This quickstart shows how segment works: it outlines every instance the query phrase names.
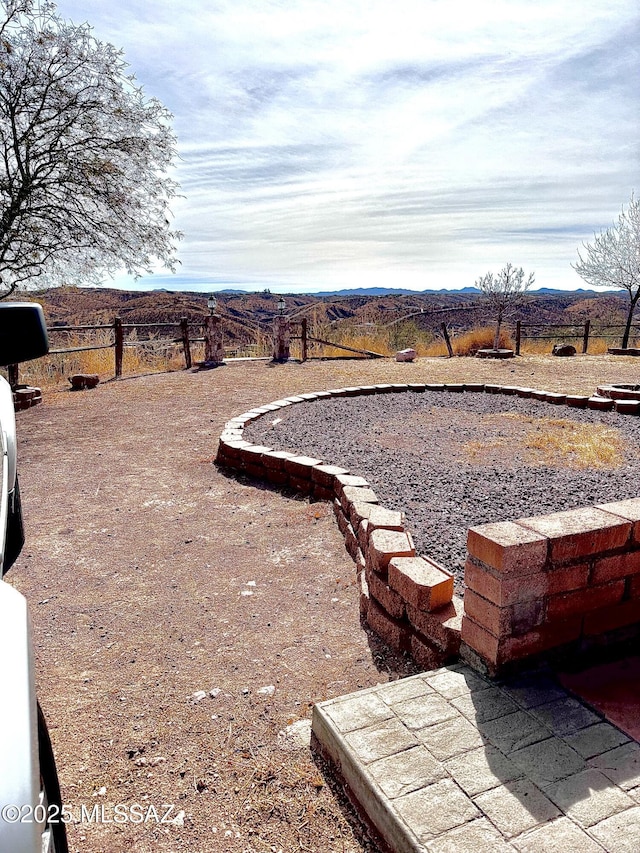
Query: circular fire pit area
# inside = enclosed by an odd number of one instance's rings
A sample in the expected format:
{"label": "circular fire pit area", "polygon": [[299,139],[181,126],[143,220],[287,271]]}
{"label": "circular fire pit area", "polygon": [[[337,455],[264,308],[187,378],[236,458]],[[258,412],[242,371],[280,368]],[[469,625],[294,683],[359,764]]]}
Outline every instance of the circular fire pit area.
{"label": "circular fire pit area", "polygon": [[[576,646],[640,621],[640,590],[634,580],[640,569],[640,549],[634,534],[640,503],[635,497],[640,421],[620,415],[629,411],[628,400],[560,394],[512,386],[422,384],[335,389],[279,400],[230,420],[221,437],[217,463],[315,498],[332,500],[348,549],[357,563],[363,617],[390,645],[409,652],[426,669],[458,655],[460,640],[494,672],[510,661],[561,646]],[[454,576],[459,590],[466,585],[464,621],[461,598],[452,595]],[[619,523],[614,537],[610,530],[612,513]],[[591,503],[611,505],[594,510]]]}

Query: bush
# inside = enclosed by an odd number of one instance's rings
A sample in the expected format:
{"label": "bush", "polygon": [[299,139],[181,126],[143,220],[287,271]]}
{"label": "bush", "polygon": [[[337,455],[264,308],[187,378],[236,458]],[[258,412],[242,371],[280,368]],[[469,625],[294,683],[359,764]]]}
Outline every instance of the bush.
{"label": "bush", "polygon": [[[493,348],[495,330],[490,327],[484,327],[469,331],[452,340],[452,345],[455,355],[460,356],[474,356],[479,349],[489,349]],[[499,347],[513,349],[515,345],[506,331],[502,330],[500,334]]]}

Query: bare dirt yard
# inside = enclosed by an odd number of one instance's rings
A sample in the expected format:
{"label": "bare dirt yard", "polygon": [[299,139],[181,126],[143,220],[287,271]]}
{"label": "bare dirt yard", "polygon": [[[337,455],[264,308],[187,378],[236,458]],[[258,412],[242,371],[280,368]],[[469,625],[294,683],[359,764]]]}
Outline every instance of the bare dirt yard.
{"label": "bare dirt yard", "polygon": [[378,382],[485,381],[591,394],[600,382],[637,382],[640,364],[631,358],[587,356],[569,359],[526,357],[503,362],[468,359],[421,359],[414,363],[343,361],[271,366],[264,362],[238,363],[212,371],[148,375],[105,383],[88,392],[48,391],[43,405],[18,414],[20,476],[28,543],[7,579],[28,597],[33,624],[39,697],[50,727],[65,800],[75,821],[69,825],[70,850],[85,853],[207,853],[211,851],[315,851],[321,853],[377,850],[324,764],[283,732],[295,722],[309,720],[314,702],[413,673],[411,662],[395,657],[360,625],[354,568],[327,505],[289,498],[256,484],[230,478],[213,466],[218,436],[225,421],[247,409],[296,392]]}

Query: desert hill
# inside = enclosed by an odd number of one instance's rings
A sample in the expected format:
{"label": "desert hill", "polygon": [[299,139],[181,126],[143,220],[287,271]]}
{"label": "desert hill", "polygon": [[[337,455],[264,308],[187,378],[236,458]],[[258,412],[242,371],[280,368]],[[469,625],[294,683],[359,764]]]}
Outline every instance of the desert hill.
{"label": "desert hill", "polygon": [[[435,333],[443,321],[456,332],[493,323],[493,318],[477,292],[444,291],[424,293],[349,294],[342,296],[324,296],[304,294],[285,294],[286,314],[296,321],[307,317],[310,327],[324,333],[347,326],[362,329],[410,322],[414,329]],[[117,315],[126,323],[178,322],[183,316],[195,323],[207,315],[207,294],[164,290],[140,292],[103,288],[62,287],[33,293],[28,295],[42,304],[49,326],[112,322]],[[510,319],[527,323],[581,324],[588,318],[594,323],[621,323],[625,320],[627,303],[626,294],[571,292],[531,292]],[[259,331],[269,333],[273,318],[277,315],[279,294],[264,291],[255,293],[217,292],[218,314],[225,319],[225,336],[231,345],[249,340]]]}

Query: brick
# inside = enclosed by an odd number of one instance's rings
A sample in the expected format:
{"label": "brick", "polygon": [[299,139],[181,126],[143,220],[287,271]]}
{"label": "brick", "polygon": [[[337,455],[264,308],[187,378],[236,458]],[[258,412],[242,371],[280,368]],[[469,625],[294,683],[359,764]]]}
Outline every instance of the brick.
{"label": "brick", "polygon": [[365,575],[364,571],[358,574],[357,583],[359,595],[359,610],[361,618],[366,618],[370,601],[370,596],[368,584]]}
{"label": "brick", "polygon": [[370,530],[381,528],[400,531],[404,531],[404,520],[402,512],[393,510],[378,505],[372,507],[368,516]]}
{"label": "brick", "polygon": [[465,391],[465,387],[463,383],[445,383],[444,391],[456,392],[460,393]]}
{"label": "brick", "polygon": [[546,623],[534,630],[519,636],[514,636],[505,640],[501,650],[501,663],[511,660],[519,660],[525,657],[536,655],[557,647],[566,645],[579,639],[582,631],[582,617],[577,615],[556,623]]}
{"label": "brick", "polygon": [[485,386],[481,383],[464,383],[464,388],[465,392],[480,392],[480,393],[484,392]]}
{"label": "brick", "polygon": [[333,506],[334,512],[339,529],[344,537],[346,529],[349,524],[349,520],[345,515],[343,511],[342,506],[339,500],[334,499]]}
{"label": "brick", "polygon": [[367,622],[370,628],[388,644],[392,648],[399,651],[409,651],[411,640],[411,632],[407,622],[403,620],[397,620],[387,614],[374,598],[370,598],[367,613]]}
{"label": "brick", "polygon": [[528,399],[532,397],[533,389],[526,387],[517,387],[516,394],[518,397]]}
{"label": "brick", "polygon": [[344,533],[345,547],[350,556],[355,560],[356,554],[359,548],[357,538],[351,525],[347,523]]}
{"label": "brick", "polygon": [[640,575],[634,575],[627,583],[627,595],[631,598],[640,598]]}
{"label": "brick", "polygon": [[451,601],[453,595],[454,583],[453,575],[428,558],[422,557],[395,557],[389,561],[388,573],[389,577],[389,585],[408,602],[420,609],[431,611],[443,606]]}
{"label": "brick", "polygon": [[622,602],[615,606],[585,614],[583,631],[585,635],[593,636],[601,634],[640,622],[640,602],[638,598]]}
{"label": "brick", "polygon": [[465,614],[462,619],[461,634],[461,639],[485,661],[490,664],[490,668],[494,667],[501,663],[500,656],[500,640]]}
{"label": "brick", "polygon": [[[289,481],[289,477],[284,470],[270,469],[265,467],[263,470],[264,472],[264,478],[275,485],[286,485]],[[332,495],[328,498],[331,499]]]}
{"label": "brick", "polygon": [[464,597],[464,610],[475,621],[497,637],[504,638],[515,635],[521,635],[530,631],[541,624],[544,616],[544,603],[542,599],[537,599],[512,605],[508,607],[498,607],[467,588]]}
{"label": "brick", "polygon": [[323,463],[321,460],[305,456],[294,456],[284,460],[284,468],[287,473],[299,479],[305,479],[310,480],[311,476],[312,468]]}
{"label": "brick", "polygon": [[264,446],[256,445],[252,445],[249,447],[243,448],[241,452],[245,462],[256,465],[256,464],[262,466],[262,457],[266,452],[270,452],[271,448]]}
{"label": "brick", "polygon": [[438,646],[447,654],[457,654],[460,644],[460,636],[462,620],[464,610],[462,599],[455,595],[451,602],[438,610],[431,612],[420,610],[407,602],[406,609],[408,618],[412,626],[432,643]]}
{"label": "brick", "polygon": [[440,648],[430,643],[428,639],[416,634],[412,634],[410,640],[410,652],[413,659],[423,670],[427,671],[439,668],[444,665],[447,659],[455,655],[455,651],[449,654],[447,654]]}
{"label": "brick", "polygon": [[326,488],[316,483],[312,484],[312,493],[313,497],[317,500],[328,501],[332,501],[334,496],[333,489],[331,488]]}
{"label": "brick", "polygon": [[349,474],[337,474],[334,478],[334,487],[338,496],[342,496],[342,491],[345,486],[368,487],[370,483],[365,478],[357,475]]}
{"label": "brick", "polygon": [[510,615],[509,608],[499,607],[476,593],[467,586],[464,593],[464,612],[472,619],[497,638],[508,636],[511,632]]}
{"label": "brick", "polygon": [[590,568],[588,563],[582,563],[574,565],[561,567],[556,569],[552,566],[547,573],[547,590],[548,594],[554,594],[584,588],[587,586]]}
{"label": "brick", "polygon": [[345,475],[349,473],[348,469],[333,465],[327,464],[314,466],[311,472],[312,480],[327,489],[333,489],[335,477],[338,475]]}
{"label": "brick", "polygon": [[587,611],[605,608],[618,603],[622,598],[625,588],[624,581],[621,580],[571,592],[558,594],[550,597],[547,603],[547,620],[554,620],[563,619],[572,615],[583,614]]}
{"label": "brick", "polygon": [[358,500],[350,502],[349,513],[349,518],[354,529],[358,528],[362,520],[366,519],[368,520],[372,511],[377,504],[369,503]]}
{"label": "brick", "polygon": [[560,563],[622,547],[627,543],[631,532],[631,523],[594,507],[585,507],[541,516],[519,519],[518,523],[548,538],[550,543],[550,556],[553,563]]}
{"label": "brick", "polygon": [[342,488],[341,500],[345,512],[350,512],[350,504],[354,502],[362,502],[376,504],[378,503],[378,499],[375,493],[372,489],[366,487],[346,486]]}
{"label": "brick", "polygon": [[286,451],[270,451],[264,453],[262,461],[265,468],[277,470],[284,470],[284,461],[295,456],[293,453]]}
{"label": "brick", "polygon": [[360,548],[366,553],[368,545],[368,537],[370,524],[367,519],[363,519],[358,526],[356,534]]}
{"label": "brick", "polygon": [[288,484],[291,489],[298,494],[307,495],[311,493],[312,485],[309,478],[302,478],[291,475],[288,475]]}
{"label": "brick", "polygon": [[500,572],[514,574],[528,574],[542,569],[547,558],[548,543],[545,535],[534,532],[514,522],[497,522],[469,528],[467,539],[468,553]]}
{"label": "brick", "polygon": [[266,475],[265,470],[263,466],[259,464],[254,464],[250,461],[243,461],[243,465],[242,468],[246,475],[254,479],[260,480],[264,479]]}
{"label": "brick", "polygon": [[369,589],[370,594],[384,609],[389,615],[397,619],[402,619],[405,615],[405,605],[403,599],[388,586],[374,571],[370,570],[365,575]]}
{"label": "brick", "polygon": [[615,411],[621,414],[629,414],[636,415],[640,413],[640,401],[636,400],[617,400],[614,404]]}
{"label": "brick", "polygon": [[588,401],[588,396],[578,395],[567,395],[566,400],[566,405],[577,408],[586,408]]}
{"label": "brick", "polygon": [[587,408],[602,411],[609,411],[613,408],[614,402],[612,399],[601,397],[597,395],[589,396],[587,403]]}
{"label": "brick", "polygon": [[566,395],[564,394],[552,392],[548,392],[546,395],[547,402],[557,405],[565,404],[566,400]]}
{"label": "brick", "polygon": [[220,442],[220,446],[223,446],[225,454],[231,459],[237,459],[241,457],[241,452],[244,448],[252,446],[251,443],[244,440],[238,440],[234,441],[228,441]]}
{"label": "brick", "polygon": [[640,544],[640,498],[632,498],[630,499],[602,504],[598,504],[597,508],[604,511],[632,522],[633,526],[633,540],[635,544]]}
{"label": "brick", "polygon": [[440,383],[426,383],[426,390],[429,391],[444,391],[444,384]]}
{"label": "brick", "polygon": [[538,572],[525,576],[505,577],[498,574],[492,574],[490,570],[478,566],[468,557],[465,566],[465,584],[474,591],[484,598],[501,607],[542,597],[547,591],[547,575],[543,572]]}
{"label": "brick", "polygon": [[415,549],[412,541],[408,533],[383,529],[373,530],[369,538],[369,549],[368,556],[374,569],[380,573],[386,575],[390,560],[395,557],[415,557]]}
{"label": "brick", "polygon": [[611,580],[614,580],[640,573],[640,550],[602,558],[595,561],[591,579],[591,584],[601,584]]}

